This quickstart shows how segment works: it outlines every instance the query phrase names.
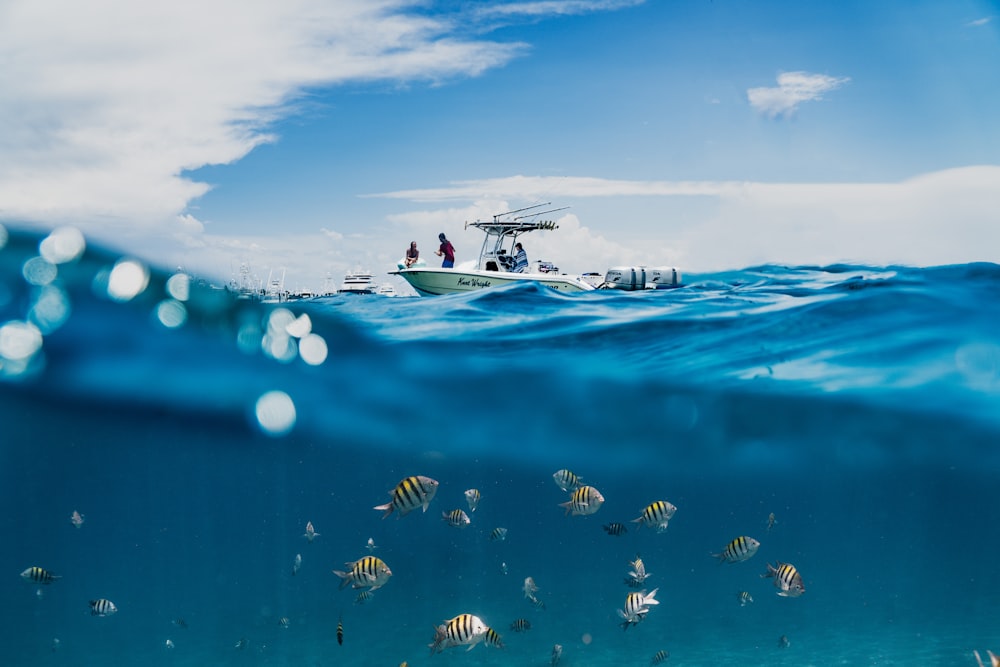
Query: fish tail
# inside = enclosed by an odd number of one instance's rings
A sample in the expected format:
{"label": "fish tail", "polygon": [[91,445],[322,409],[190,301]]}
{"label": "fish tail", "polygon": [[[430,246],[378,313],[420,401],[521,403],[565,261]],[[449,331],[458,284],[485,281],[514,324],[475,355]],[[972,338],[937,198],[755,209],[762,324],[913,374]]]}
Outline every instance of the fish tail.
{"label": "fish tail", "polygon": [[382,517],[383,519],[390,515],[393,511],[393,503],[392,502],[385,504],[376,506],[372,509],[384,511],[384,513]]}

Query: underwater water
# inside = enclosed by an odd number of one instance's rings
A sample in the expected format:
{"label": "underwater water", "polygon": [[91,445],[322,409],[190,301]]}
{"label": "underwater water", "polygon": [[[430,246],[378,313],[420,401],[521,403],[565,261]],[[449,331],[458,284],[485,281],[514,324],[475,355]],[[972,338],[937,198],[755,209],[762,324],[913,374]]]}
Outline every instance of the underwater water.
{"label": "underwater water", "polygon": [[[899,267],[761,267],[688,277],[676,290],[566,295],[529,285],[431,299],[341,295],[271,305],[248,301],[103,249],[73,245],[76,237],[0,231],[0,596],[0,663],[7,665],[487,665],[549,665],[556,643],[564,666],[648,665],[660,649],[670,653],[664,665],[975,665],[972,651],[998,650],[1000,413],[1000,266],[981,264],[922,269]],[[462,613],[475,614],[502,636],[503,646],[454,647],[430,656],[434,627]],[[363,601],[332,572],[371,553],[392,568],[389,582]],[[428,510],[381,516],[397,482],[414,474],[440,482]],[[606,499],[594,514],[568,517],[553,472],[570,469]],[[623,630],[618,613],[632,590],[624,580],[638,556],[651,575],[640,590],[658,593],[642,622]],[[766,566],[793,563],[806,588],[800,597],[780,597]],[[632,522],[656,499],[678,509],[663,532]],[[744,534],[761,542],[749,560],[727,564],[711,557]],[[49,584],[26,581],[18,574],[35,565],[61,577]],[[467,511],[472,523],[457,529],[441,519],[455,508]],[[118,613],[92,616],[90,600],[112,600]],[[536,606],[522,592],[529,575],[538,586]],[[474,487],[482,495],[473,513],[463,494]],[[602,528],[614,521],[628,529],[616,537]],[[498,526],[508,529],[505,541],[489,539]],[[510,629],[518,618],[531,622],[529,631]]]}

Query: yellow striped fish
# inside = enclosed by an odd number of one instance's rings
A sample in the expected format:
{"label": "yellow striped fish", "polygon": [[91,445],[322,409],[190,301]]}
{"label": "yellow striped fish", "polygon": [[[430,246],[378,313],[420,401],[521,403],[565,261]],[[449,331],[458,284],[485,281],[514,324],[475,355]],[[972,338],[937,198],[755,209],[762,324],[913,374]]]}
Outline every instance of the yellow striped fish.
{"label": "yellow striped fish", "polygon": [[337,576],[341,577],[340,590],[349,585],[358,588],[369,587],[373,592],[387,583],[392,574],[391,570],[380,558],[369,555],[356,561],[346,563],[348,571],[333,571]]}
{"label": "yellow striped fish", "polygon": [[460,509],[456,509],[450,512],[442,512],[442,520],[452,527],[463,528],[471,523],[471,521],[466,512]]}
{"label": "yellow striped fish", "polygon": [[477,489],[473,488],[465,491],[464,494],[471,512],[475,512],[481,499],[481,492]]}
{"label": "yellow striped fish", "polygon": [[117,607],[110,600],[104,599],[99,599],[95,600],[91,600],[89,603],[92,615],[104,617],[112,615],[118,611]]}
{"label": "yellow striped fish", "polygon": [[754,602],[752,595],[746,591],[740,591],[737,596],[741,607]]}
{"label": "yellow striped fish", "polygon": [[487,646],[492,646],[503,649],[504,647],[501,636],[491,628],[487,627],[484,637],[485,642]]}
{"label": "yellow striped fish", "polygon": [[572,492],[569,501],[560,504],[559,506],[566,508],[566,515],[592,515],[600,509],[605,500],[602,494],[595,488],[591,486],[581,486]]}
{"label": "yellow striped fish", "polygon": [[570,470],[566,469],[560,469],[552,475],[555,482],[560,489],[566,492],[572,492],[580,486],[580,478]]}
{"label": "yellow striped fish", "polygon": [[25,581],[29,581],[33,583],[47,585],[62,577],[53,574],[42,567],[33,566],[24,570],[20,575]]}
{"label": "yellow striped fish", "polygon": [[654,528],[659,532],[666,530],[669,521],[674,515],[677,509],[673,504],[663,500],[658,500],[649,504],[638,518],[632,520],[632,522]]}
{"label": "yellow striped fish", "polygon": [[383,519],[395,510],[402,516],[417,508],[422,506],[425,513],[440,484],[436,480],[423,476],[411,476],[401,480],[393,490],[389,492],[391,497],[391,502],[383,505],[375,506],[374,509],[384,511]]}
{"label": "yellow striped fish", "polygon": [[432,655],[451,647],[463,645],[469,646],[469,651],[479,642],[483,640],[488,628],[480,618],[471,614],[465,613],[457,616],[436,627],[434,641],[429,645]]}
{"label": "yellow striped fish", "polygon": [[661,649],[652,657],[650,664],[653,665],[657,665],[662,663],[666,661],[669,657],[669,651]]}
{"label": "yellow striped fish", "polygon": [[805,592],[804,584],[800,574],[793,564],[777,562],[775,566],[767,564],[767,572],[760,576],[774,579],[774,585],[779,589],[777,595],[785,597],[797,597],[801,595]]}
{"label": "yellow striped fish", "polygon": [[715,554],[711,556],[718,558],[720,563],[734,563],[746,561],[756,553],[760,544],[755,538],[744,536],[739,536],[731,541],[722,552]]}
{"label": "yellow striped fish", "polygon": [[631,592],[627,594],[626,601],[624,608],[618,610],[618,614],[623,620],[622,627],[627,630],[630,625],[640,622],[648,611],[649,605],[657,605],[660,603],[655,598],[658,588],[647,594],[644,592]]}

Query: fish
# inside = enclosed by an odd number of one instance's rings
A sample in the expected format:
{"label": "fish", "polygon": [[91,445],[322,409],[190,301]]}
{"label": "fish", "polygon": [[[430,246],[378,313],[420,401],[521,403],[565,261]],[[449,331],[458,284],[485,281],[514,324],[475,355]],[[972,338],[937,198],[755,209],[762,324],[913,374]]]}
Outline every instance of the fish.
{"label": "fish", "polygon": [[533,595],[528,596],[529,602],[537,609],[544,610],[546,607],[545,602]]}
{"label": "fish", "polygon": [[179,628],[184,630],[188,629],[188,625],[184,618],[177,618],[172,621],[172,624]]}
{"label": "fish", "polygon": [[617,522],[612,522],[603,526],[603,528],[608,535],[615,536],[621,536],[627,533],[627,528],[624,524]]}
{"label": "fish", "polygon": [[657,665],[662,663],[666,661],[669,657],[669,651],[662,649],[655,653],[650,662],[651,665]]}
{"label": "fish", "polygon": [[565,507],[567,515],[580,516],[591,515],[598,511],[603,504],[605,500],[602,494],[595,488],[591,486],[581,486],[572,492],[570,500],[565,503],[562,503],[558,506]]}
{"label": "fish", "polygon": [[561,469],[553,474],[553,479],[558,487],[565,492],[571,492],[575,490],[580,486],[581,478],[568,469]]}
{"label": "fish", "polygon": [[355,604],[363,604],[371,600],[374,596],[370,589],[365,590],[361,591],[355,600]]}
{"label": "fish", "polygon": [[800,574],[793,564],[777,562],[774,566],[767,564],[767,572],[760,576],[774,579],[774,585],[779,589],[777,595],[784,597],[797,597],[801,595],[805,592],[804,584]]}
{"label": "fish", "polygon": [[373,538],[369,537],[367,542],[366,544],[366,548],[369,552],[370,553],[374,551],[374,550],[378,548],[375,544]]}
{"label": "fish", "polygon": [[498,527],[493,529],[489,535],[489,541],[504,541],[507,537],[508,529],[503,527]]}
{"label": "fish", "polygon": [[489,627],[487,627],[484,637],[485,644],[488,646],[492,646],[503,649],[504,645],[501,637],[496,631]]}
{"label": "fish", "polygon": [[41,567],[33,566],[24,570],[20,575],[25,580],[37,584],[49,585],[62,577],[59,575],[55,575]]}
{"label": "fish", "polygon": [[118,610],[114,603],[107,599],[103,599],[90,600],[89,603],[91,610],[91,615],[103,617],[109,616],[115,614]]}
{"label": "fish", "polygon": [[311,543],[316,537],[320,535],[319,533],[315,532],[314,527],[311,521],[308,521],[306,525],[304,537]]}
{"label": "fish", "polygon": [[630,585],[637,584],[639,585],[634,587],[640,587],[646,579],[650,577],[652,573],[647,573],[645,567],[643,560],[638,555],[634,561],[628,562],[632,569],[626,578],[626,583]]}
{"label": "fish", "polygon": [[555,644],[552,650],[550,662],[550,665],[555,666],[560,662],[562,656],[563,650],[563,645]]}
{"label": "fish", "polygon": [[444,521],[450,526],[458,528],[463,528],[468,525],[471,521],[465,511],[460,509],[456,509],[449,512],[442,512],[442,520]]}
{"label": "fish", "polygon": [[71,513],[70,521],[75,527],[79,529],[83,524],[85,520],[85,516],[81,514],[75,510]]}
{"label": "fish", "polygon": [[[994,654],[990,651],[987,651],[988,659],[989,657],[990,667],[1000,667],[1000,657]],[[973,651],[974,655],[978,665],[978,667],[985,667],[983,662],[978,651]]]}
{"label": "fish", "polygon": [[711,556],[718,558],[720,563],[734,563],[746,561],[756,553],[760,545],[756,539],[746,536],[739,536],[731,541],[722,552],[715,554]]}
{"label": "fish", "polygon": [[472,650],[476,644],[483,640],[488,627],[479,617],[467,613],[463,613],[451,619],[436,627],[433,643],[429,644],[432,655],[452,647],[464,645],[470,647],[466,650]]}
{"label": "fish", "polygon": [[383,511],[383,518],[389,516],[393,511],[397,511],[400,516],[404,516],[418,507],[422,507],[425,513],[440,484],[435,480],[424,476],[411,476],[405,478],[398,483],[394,489],[390,491],[391,502],[374,507],[374,509]]}
{"label": "fish", "polygon": [[532,598],[539,589],[531,576],[525,578],[522,589],[526,598]]}
{"label": "fish", "polygon": [[247,648],[250,642],[245,638],[241,638],[233,647],[238,650],[243,650]]}
{"label": "fish", "polygon": [[742,591],[738,593],[737,597],[741,607],[743,607],[754,602],[752,595],[746,591]]}
{"label": "fish", "polygon": [[510,629],[515,632],[521,632],[526,631],[531,629],[531,624],[529,620],[524,618],[519,618],[512,622],[510,626]]}
{"label": "fish", "polygon": [[286,629],[290,627],[290,621],[288,617],[279,617],[278,624],[281,628]]}
{"label": "fish", "polygon": [[465,491],[464,494],[471,512],[475,512],[482,495],[478,489],[473,488]]}
{"label": "fish", "polygon": [[790,645],[790,640],[783,634],[778,641],[778,648],[788,648]]}
{"label": "fish", "polygon": [[641,592],[632,592],[627,594],[624,608],[618,610],[618,614],[623,620],[622,627],[627,630],[629,626],[640,622],[648,611],[649,605],[657,605],[660,603],[655,598],[658,588],[649,593]]}
{"label": "fish", "polygon": [[296,554],[293,563],[291,574],[295,577],[301,568],[302,560],[301,554]]}
{"label": "fish", "polygon": [[369,587],[371,591],[377,590],[387,583],[392,574],[390,569],[380,558],[369,555],[355,561],[346,563],[348,571],[339,571],[335,570],[332,572],[341,578],[340,590],[351,584],[355,588]]}
{"label": "fish", "polygon": [[766,527],[766,531],[768,534],[777,522],[775,515],[772,511],[768,517]]}
{"label": "fish", "polygon": [[175,646],[174,642],[170,639],[165,640],[165,648],[169,650],[174,648]]}
{"label": "fish", "polygon": [[336,634],[338,645],[343,645],[343,638],[344,634],[343,629],[342,617],[338,618],[338,622],[336,630]]}
{"label": "fish", "polygon": [[677,509],[673,504],[663,500],[652,501],[643,511],[641,515],[631,521],[641,526],[643,525],[654,528],[659,532],[666,531],[670,519],[673,517]]}

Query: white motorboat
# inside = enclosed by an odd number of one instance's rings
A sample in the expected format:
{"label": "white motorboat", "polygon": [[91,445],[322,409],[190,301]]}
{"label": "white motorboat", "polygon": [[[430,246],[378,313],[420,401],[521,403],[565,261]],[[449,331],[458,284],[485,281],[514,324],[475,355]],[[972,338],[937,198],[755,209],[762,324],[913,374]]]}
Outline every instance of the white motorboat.
{"label": "white motorboat", "polygon": [[373,276],[370,272],[357,271],[347,273],[343,282],[337,292],[340,294],[375,294],[378,288],[373,282]]}
{"label": "white motorboat", "polygon": [[551,262],[534,262],[526,272],[514,272],[514,245],[520,235],[533,231],[558,229],[558,224],[549,220],[538,220],[539,216],[561,210],[555,209],[517,216],[516,214],[531,211],[547,203],[492,216],[492,221],[477,221],[466,224],[466,229],[470,226],[480,229],[485,235],[478,259],[471,267],[439,268],[428,267],[422,261],[408,269],[401,260],[397,271],[389,273],[403,277],[421,296],[450,294],[506,285],[533,281],[560,291],[574,292],[595,290],[595,286],[576,276],[561,274]]}

